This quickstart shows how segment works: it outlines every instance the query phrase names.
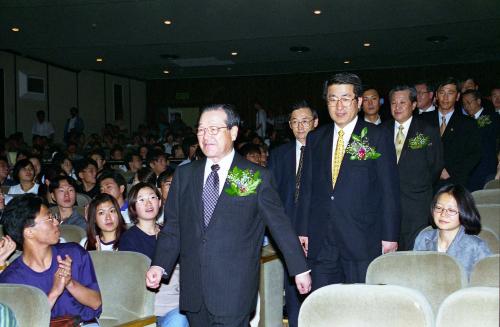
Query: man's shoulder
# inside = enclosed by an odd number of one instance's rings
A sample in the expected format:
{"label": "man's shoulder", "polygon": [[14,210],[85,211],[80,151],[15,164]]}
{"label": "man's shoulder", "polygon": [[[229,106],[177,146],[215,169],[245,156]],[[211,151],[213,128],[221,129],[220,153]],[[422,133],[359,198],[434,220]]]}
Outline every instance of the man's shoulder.
{"label": "man's shoulder", "polygon": [[295,149],[296,144],[296,140],[294,140],[289,142],[288,142],[279,146],[272,150],[271,151],[271,155],[278,156],[279,156],[283,155],[288,152]]}

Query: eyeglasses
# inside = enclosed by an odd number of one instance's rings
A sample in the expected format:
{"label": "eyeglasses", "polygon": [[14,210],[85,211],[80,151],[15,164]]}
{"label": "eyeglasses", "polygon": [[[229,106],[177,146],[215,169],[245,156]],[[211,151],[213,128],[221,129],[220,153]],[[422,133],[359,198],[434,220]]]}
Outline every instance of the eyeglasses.
{"label": "eyeglasses", "polygon": [[152,196],[146,197],[137,198],[136,202],[142,205],[146,203],[148,201],[152,202],[160,199],[159,198],[159,197],[155,195],[150,195]]}
{"label": "eyeglasses", "polygon": [[299,121],[297,120],[293,120],[289,122],[291,127],[295,128],[299,126],[300,123],[303,127],[307,128],[311,126],[314,119],[309,119],[311,120],[303,120]]}
{"label": "eyeglasses", "polygon": [[58,216],[57,218],[54,214],[50,213],[47,218],[44,219],[37,222],[37,221],[34,222],[34,226],[35,225],[40,223],[49,222],[53,224],[55,220],[56,221],[59,223]]}
{"label": "eyeglasses", "polygon": [[340,102],[343,107],[347,107],[351,105],[353,101],[357,100],[357,98],[350,98],[344,97],[340,98],[334,97],[330,97],[328,98],[327,99],[327,104],[331,106],[338,106],[336,105]]}
{"label": "eyeglasses", "polygon": [[196,135],[199,136],[203,136],[205,133],[206,132],[210,135],[214,136],[218,134],[219,133],[221,129],[229,129],[229,127],[227,126],[220,127],[212,126],[208,126],[210,127],[202,128],[198,128],[196,131]]}
{"label": "eyeglasses", "polygon": [[435,205],[433,209],[435,213],[441,214],[444,212],[446,216],[453,217],[451,216],[456,216],[459,212],[458,210],[450,208],[447,208],[447,209],[442,206],[438,205]]}

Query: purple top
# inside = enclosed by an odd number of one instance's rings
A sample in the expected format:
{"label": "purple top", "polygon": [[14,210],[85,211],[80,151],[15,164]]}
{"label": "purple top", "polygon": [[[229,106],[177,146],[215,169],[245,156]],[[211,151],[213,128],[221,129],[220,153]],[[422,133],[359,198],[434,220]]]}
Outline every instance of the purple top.
{"label": "purple top", "polygon": [[[58,254],[64,259],[66,254],[70,256],[72,260],[72,279],[89,288],[98,291],[99,289],[93,265],[89,253],[76,243],[60,243],[52,246],[52,263],[49,269],[43,272],[35,272],[24,263],[21,256],[8,266],[4,272],[0,274],[0,283],[6,283],[30,285],[39,288],[48,295],[53,285],[54,275],[58,267],[57,258]],[[51,318],[53,318],[65,315],[80,316],[83,321],[98,318],[102,310],[102,306],[95,310],[80,303],[65,289],[53,306],[51,313]]]}

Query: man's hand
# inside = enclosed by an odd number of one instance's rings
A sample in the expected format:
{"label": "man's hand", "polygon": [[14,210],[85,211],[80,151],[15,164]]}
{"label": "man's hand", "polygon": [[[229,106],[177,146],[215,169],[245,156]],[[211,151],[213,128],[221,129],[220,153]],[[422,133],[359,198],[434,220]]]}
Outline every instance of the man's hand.
{"label": "man's hand", "polygon": [[441,180],[445,180],[450,178],[451,177],[445,168],[443,168],[440,178]]}
{"label": "man's hand", "polygon": [[307,258],[308,250],[308,237],[306,236],[298,236],[299,238],[300,243],[303,249],[305,255]]}
{"label": "man's hand", "polygon": [[312,281],[311,280],[310,274],[308,271],[307,273],[303,273],[295,276],[295,280],[296,286],[300,294],[306,294],[310,292],[311,288]]}
{"label": "man's hand", "polygon": [[151,267],[150,267],[146,274],[146,287],[151,288],[155,289],[159,287],[163,273],[163,270],[158,266],[153,266]]}
{"label": "man's hand", "polygon": [[383,254],[389,253],[390,252],[394,252],[396,251],[398,247],[398,243],[396,242],[386,241],[382,241],[382,250]]}

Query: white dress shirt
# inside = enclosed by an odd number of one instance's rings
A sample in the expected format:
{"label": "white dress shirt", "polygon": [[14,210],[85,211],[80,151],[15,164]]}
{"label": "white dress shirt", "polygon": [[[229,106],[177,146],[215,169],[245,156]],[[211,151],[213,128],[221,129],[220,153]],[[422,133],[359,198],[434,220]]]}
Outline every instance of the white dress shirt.
{"label": "white dress shirt", "polygon": [[484,109],[485,108],[481,108],[474,116],[475,119],[477,120],[480,116]]}
{"label": "white dress shirt", "polygon": [[296,141],[296,146],[295,150],[296,154],[296,162],[295,160],[296,166],[295,164],[296,171],[296,175],[298,171],[298,169],[300,159],[301,151],[301,147],[304,146],[304,145],[297,140]]}
{"label": "white dress shirt", "polygon": [[421,114],[425,112],[431,112],[436,110],[435,106],[433,105],[432,105],[426,109],[420,109],[419,107],[418,111],[419,109],[419,114]]}
{"label": "white dress shirt", "polygon": [[380,115],[378,115],[377,118],[377,120],[373,122],[368,119],[366,118],[368,117],[364,117],[364,120],[369,123],[375,124],[376,125],[380,125],[382,123]]}
{"label": "white dress shirt", "polygon": [[410,116],[410,118],[408,120],[401,124],[396,121],[395,120],[394,129],[394,143],[396,143],[396,138],[399,131],[399,126],[401,125],[404,127],[402,132],[404,136],[403,142],[405,141],[408,134],[409,128],[413,117]]}
{"label": "white dress shirt", "polygon": [[[218,171],[219,181],[219,195],[220,195],[224,187],[225,182],[235,154],[234,147],[231,152],[224,157],[217,163],[220,167]],[[207,158],[204,173],[204,181],[203,185],[205,185],[208,176],[212,171],[211,166],[215,164],[211,159]]]}
{"label": "white dress shirt", "polygon": [[[444,115],[445,116],[446,126],[449,124],[449,121],[454,112],[454,110],[451,111]],[[443,115],[440,111],[438,112],[439,126],[441,126],[442,122],[442,117]]]}

